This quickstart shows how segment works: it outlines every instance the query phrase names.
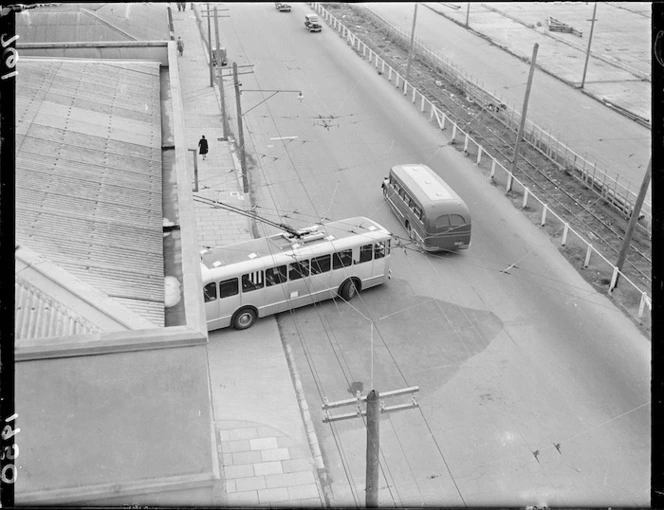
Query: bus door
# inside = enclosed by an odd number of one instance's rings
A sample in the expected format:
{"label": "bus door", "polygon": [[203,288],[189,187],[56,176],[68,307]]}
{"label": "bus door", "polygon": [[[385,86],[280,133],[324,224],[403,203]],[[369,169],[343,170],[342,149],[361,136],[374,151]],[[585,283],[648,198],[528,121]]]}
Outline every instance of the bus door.
{"label": "bus door", "polygon": [[288,277],[287,288],[290,307],[293,308],[307,304],[312,303],[309,274],[310,274],[310,267],[309,260],[303,260],[294,262],[288,264]]}
{"label": "bus door", "polygon": [[390,250],[390,240],[388,239],[383,241],[377,241],[374,245],[373,274],[375,276],[383,276],[387,274],[389,269],[388,267]]}
{"label": "bus door", "polygon": [[332,297],[329,291],[332,284],[331,262],[332,256],[329,254],[311,258],[311,265],[310,269],[311,273],[310,281],[310,285],[312,296],[316,301]]}
{"label": "bus door", "polygon": [[229,326],[233,313],[241,306],[241,297],[239,293],[238,278],[232,278],[216,282],[210,282],[204,286],[204,297],[208,331],[210,331]]}

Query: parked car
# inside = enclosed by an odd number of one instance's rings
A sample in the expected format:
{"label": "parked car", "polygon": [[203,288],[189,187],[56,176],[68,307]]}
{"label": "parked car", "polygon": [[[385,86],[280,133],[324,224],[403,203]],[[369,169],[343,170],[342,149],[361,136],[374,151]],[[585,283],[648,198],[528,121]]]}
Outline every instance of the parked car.
{"label": "parked car", "polygon": [[304,23],[306,28],[309,32],[319,32],[322,30],[322,26],[318,19],[318,16],[315,14],[306,14]]}
{"label": "parked car", "polygon": [[290,12],[291,8],[290,4],[287,3],[275,2],[275,6],[278,11],[281,12]]}

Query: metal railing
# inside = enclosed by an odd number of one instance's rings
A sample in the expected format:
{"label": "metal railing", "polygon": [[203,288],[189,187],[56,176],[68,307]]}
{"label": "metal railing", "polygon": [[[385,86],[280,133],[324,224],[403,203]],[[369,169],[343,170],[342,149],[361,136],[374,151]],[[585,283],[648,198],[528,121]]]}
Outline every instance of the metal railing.
{"label": "metal railing", "polygon": [[[597,162],[592,162],[577,153],[564,143],[531,121],[527,119],[523,137],[530,145],[582,183],[587,187],[597,193],[610,205],[628,217],[632,214],[639,190],[632,191],[629,184],[623,185],[619,180],[619,175],[613,177],[606,171],[598,167]],[[488,110],[492,116],[517,133],[521,117],[520,112],[495,94],[487,91],[485,85],[458,67],[448,58],[441,55],[426,45],[424,41],[415,36],[413,46],[414,52],[420,60],[430,65],[480,105],[489,106]],[[410,34],[400,27],[396,26],[366,6],[354,4],[350,7],[366,14],[386,30],[390,36],[396,39],[407,48],[410,44]],[[645,201],[641,211],[645,222],[637,224],[651,236],[652,229],[652,209],[651,202]]]}
{"label": "metal railing", "polygon": [[[565,252],[568,257],[579,262],[582,268],[594,273],[599,286],[606,285],[608,293],[615,296],[617,301],[628,313],[639,321],[650,321],[652,310],[652,300],[649,294],[651,283],[647,281],[632,281],[604,256],[566,221],[538,197],[485,149],[412,85],[397,71],[393,68],[328,11],[319,4],[313,3],[312,6],[331,27],[344,38],[356,53],[380,71],[380,74],[402,92],[437,128],[451,132],[451,143],[456,144],[463,143],[463,151],[466,156],[474,159],[476,166],[485,171],[492,183],[505,188],[505,193],[513,197],[521,197],[521,208],[530,215],[534,215],[539,224],[552,238],[560,240],[561,251]],[[620,287],[617,286],[619,276],[622,283]]]}

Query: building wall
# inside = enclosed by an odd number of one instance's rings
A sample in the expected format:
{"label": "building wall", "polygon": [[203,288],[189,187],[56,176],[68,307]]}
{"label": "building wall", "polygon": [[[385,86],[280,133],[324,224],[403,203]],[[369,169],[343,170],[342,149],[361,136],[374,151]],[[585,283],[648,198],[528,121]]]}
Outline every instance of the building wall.
{"label": "building wall", "polygon": [[150,494],[157,486],[160,492],[154,495],[155,503],[162,501],[169,489],[175,489],[174,497],[187,486],[202,494],[213,485],[216,448],[213,442],[206,345],[192,346],[18,362],[15,366],[17,425],[22,430],[17,437],[20,453],[17,460],[18,478],[15,487],[17,504],[74,501],[89,501],[127,496],[149,504]]}

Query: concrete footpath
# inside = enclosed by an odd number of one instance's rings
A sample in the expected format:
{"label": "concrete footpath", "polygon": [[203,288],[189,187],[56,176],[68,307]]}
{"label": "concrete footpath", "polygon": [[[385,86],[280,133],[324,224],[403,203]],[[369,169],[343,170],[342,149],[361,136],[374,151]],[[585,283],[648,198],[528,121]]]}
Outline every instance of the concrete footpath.
{"label": "concrete footpath", "polygon": [[[269,317],[258,321],[252,328],[244,331],[225,329],[210,333],[208,351],[215,430],[219,447],[219,460],[222,479],[214,505],[222,506],[327,506],[320,478],[325,473],[321,454],[296,370],[282,344],[276,319]],[[251,207],[249,197],[243,194],[237,159],[223,129],[217,92],[210,84],[206,45],[202,40],[197,19],[202,13],[192,11],[190,2],[185,12],[179,12],[175,3],[170,3],[176,38],[181,37],[185,44],[184,55],[178,58],[188,149],[196,149],[202,134],[208,139],[209,151],[205,161],[192,151],[188,164],[194,176],[194,157],[198,157],[198,192],[194,192],[199,245],[201,249],[253,238],[251,220],[245,216],[196,201],[197,196],[222,202],[247,210]],[[227,105],[234,105],[233,98],[226,98]]]}

